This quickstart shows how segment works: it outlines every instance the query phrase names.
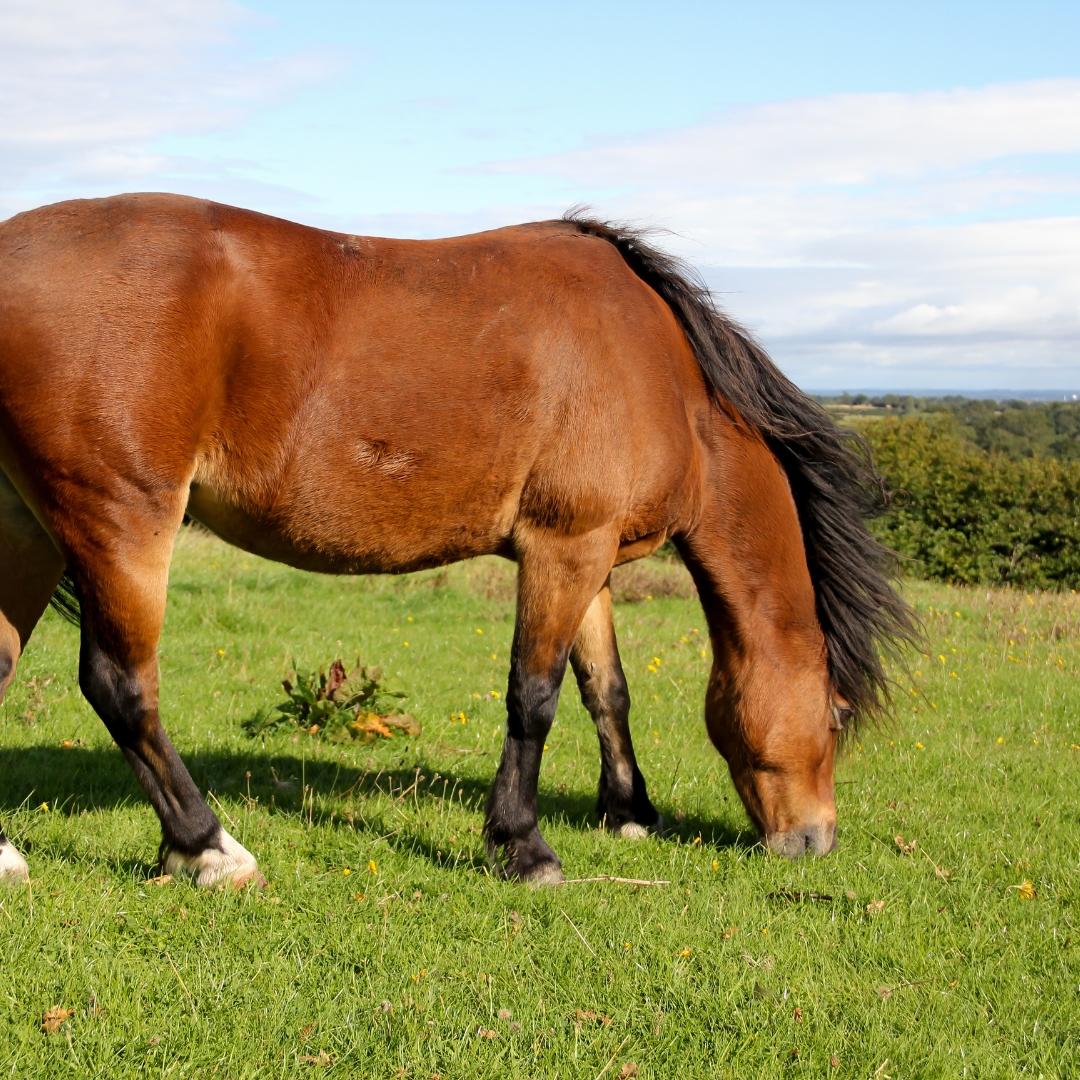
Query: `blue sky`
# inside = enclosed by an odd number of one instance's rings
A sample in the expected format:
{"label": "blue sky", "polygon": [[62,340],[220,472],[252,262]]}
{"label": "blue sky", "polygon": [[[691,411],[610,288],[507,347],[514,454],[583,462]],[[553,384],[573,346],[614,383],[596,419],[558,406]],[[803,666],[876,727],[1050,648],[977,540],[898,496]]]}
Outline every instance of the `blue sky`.
{"label": "blue sky", "polygon": [[554,215],[581,200],[610,216],[647,221],[673,230],[668,243],[696,264],[733,314],[754,328],[781,365],[806,388],[1078,389],[1080,380],[1080,4],[538,3],[230,3],[219,0],[97,0],[93,3],[0,0],[0,215],[61,198],[131,190],[173,190],[220,199],[330,228],[415,236],[443,235]]}

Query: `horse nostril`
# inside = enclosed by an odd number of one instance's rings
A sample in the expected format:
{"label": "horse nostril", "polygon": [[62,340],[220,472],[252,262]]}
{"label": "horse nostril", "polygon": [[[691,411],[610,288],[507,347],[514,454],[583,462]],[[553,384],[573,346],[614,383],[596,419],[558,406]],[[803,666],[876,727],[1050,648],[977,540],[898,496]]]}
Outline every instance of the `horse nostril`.
{"label": "horse nostril", "polygon": [[817,825],[807,831],[806,836],[807,850],[817,856],[828,855],[837,849],[837,831],[835,825],[829,826]]}
{"label": "horse nostril", "polygon": [[829,854],[836,849],[836,828],[834,824],[824,825],[816,824],[809,826],[772,833],[760,838],[760,842],[775,854],[796,860],[806,854],[821,856]]}

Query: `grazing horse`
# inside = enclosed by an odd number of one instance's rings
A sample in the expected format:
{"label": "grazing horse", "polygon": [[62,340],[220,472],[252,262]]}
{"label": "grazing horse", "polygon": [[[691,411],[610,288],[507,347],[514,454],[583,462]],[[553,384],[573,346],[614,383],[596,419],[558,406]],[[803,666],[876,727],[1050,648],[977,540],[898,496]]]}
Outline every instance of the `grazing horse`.
{"label": "grazing horse", "polygon": [[[598,810],[607,828],[634,837],[659,826],[630,742],[628,693],[613,629],[609,576],[613,566],[650,554],[670,537],[695,579],[714,651],[704,719],[764,845],[789,857],[835,847],[834,752],[844,726],[888,703],[879,651],[911,634],[910,612],[890,587],[888,557],[863,524],[878,489],[858,446],[775,367],[757,344],[719,310],[695,274],[636,232],[572,213],[564,219],[433,241],[404,241],[330,233],[219,204],[171,195],[143,194],[58,204],[19,215],[0,225],[0,698],[49,600],[81,618],[80,687],[124,754],[162,822],[161,869],[190,875],[203,887],[258,879],[256,859],[222,828],[167,737],[158,713],[158,649],[173,540],[186,512],[234,546],[308,570],[339,574],[406,572],[496,552],[519,564],[504,748],[486,810],[486,843],[509,877],[536,883],[561,881],[561,862],[537,829],[536,796],[541,757],[569,659],[602,747]],[[0,831],[0,878],[24,879],[27,865]]]}

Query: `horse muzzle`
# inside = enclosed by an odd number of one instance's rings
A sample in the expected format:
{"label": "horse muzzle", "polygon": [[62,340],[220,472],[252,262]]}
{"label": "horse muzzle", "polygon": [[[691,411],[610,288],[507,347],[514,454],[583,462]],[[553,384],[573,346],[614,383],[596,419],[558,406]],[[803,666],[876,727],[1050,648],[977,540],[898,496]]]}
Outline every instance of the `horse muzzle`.
{"label": "horse muzzle", "polygon": [[794,859],[808,853],[818,856],[824,856],[834,851],[837,846],[837,827],[834,821],[770,833],[761,837],[760,842],[769,850],[775,854]]}

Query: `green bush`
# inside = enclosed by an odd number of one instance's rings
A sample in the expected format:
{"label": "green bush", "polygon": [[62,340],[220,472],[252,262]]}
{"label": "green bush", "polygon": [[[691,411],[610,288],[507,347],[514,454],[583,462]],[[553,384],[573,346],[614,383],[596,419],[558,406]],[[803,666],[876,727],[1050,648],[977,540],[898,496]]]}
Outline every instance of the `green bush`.
{"label": "green bush", "polygon": [[873,449],[875,463],[894,493],[889,510],[870,526],[882,541],[906,559],[908,572],[927,578],[963,584],[989,584],[1048,589],[1074,588],[1080,585],[1080,462],[1035,457],[1012,460],[1003,453],[986,453],[961,436],[951,415],[887,418],[858,425]]}

